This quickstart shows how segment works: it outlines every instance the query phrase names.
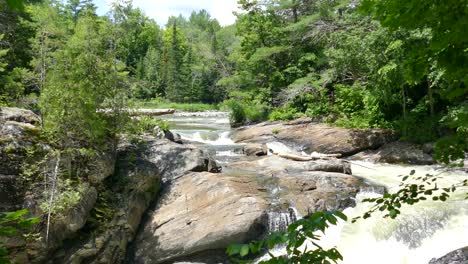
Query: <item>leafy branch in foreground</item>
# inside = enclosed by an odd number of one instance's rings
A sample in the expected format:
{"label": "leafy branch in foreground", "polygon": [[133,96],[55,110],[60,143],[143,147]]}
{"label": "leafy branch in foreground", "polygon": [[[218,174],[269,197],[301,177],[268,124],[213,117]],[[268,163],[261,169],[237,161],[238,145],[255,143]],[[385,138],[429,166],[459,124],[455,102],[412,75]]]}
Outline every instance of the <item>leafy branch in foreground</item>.
{"label": "leafy branch in foreground", "polygon": [[[20,229],[29,229],[35,224],[39,223],[40,220],[37,218],[26,218],[25,216],[28,212],[27,208],[19,211],[12,212],[0,213],[0,238],[5,237],[11,237],[17,234]],[[0,243],[0,263],[10,263],[10,260],[8,258],[8,252],[4,245]]]}
{"label": "leafy branch in foreground", "polygon": [[[413,178],[416,170],[412,170],[409,175],[404,175],[398,191],[394,193],[387,193],[383,195],[383,197],[363,199],[363,202],[373,203],[370,209],[361,216],[353,218],[352,223],[356,222],[360,218],[366,219],[372,216],[376,211],[385,212],[384,218],[388,217],[395,219],[401,212],[399,210],[403,204],[412,205],[425,200],[431,199],[434,201],[440,201],[445,202],[458,188],[468,186],[468,178],[458,183],[453,184],[448,187],[441,187],[437,185],[437,181],[442,177],[429,175],[416,177],[413,182],[408,182],[409,179]],[[467,195],[465,199],[468,199],[468,192]]]}
{"label": "leafy branch in foreground", "polygon": [[[245,259],[248,254],[256,254],[266,250],[271,258],[260,262],[264,264],[273,263],[332,263],[332,261],[335,263],[343,258],[336,248],[326,250],[316,243],[321,238],[315,231],[320,231],[324,232],[331,225],[336,225],[339,219],[346,221],[348,217],[339,211],[326,211],[324,212],[317,212],[308,217],[299,220],[289,225],[286,231],[276,232],[271,233],[265,240],[251,242],[248,244],[234,244],[229,246],[226,251],[230,256],[234,256],[238,255],[244,259],[233,259],[239,263],[251,263],[253,259]],[[287,254],[279,256],[274,256],[270,250],[282,244],[286,245],[286,250]],[[310,246],[316,249],[308,248]]]}

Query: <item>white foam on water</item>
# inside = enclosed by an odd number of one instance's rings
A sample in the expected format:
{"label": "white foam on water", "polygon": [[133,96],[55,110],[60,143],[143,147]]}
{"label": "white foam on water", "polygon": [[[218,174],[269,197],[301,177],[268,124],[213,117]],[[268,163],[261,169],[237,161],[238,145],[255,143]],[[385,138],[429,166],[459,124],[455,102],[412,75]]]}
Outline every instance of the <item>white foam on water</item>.
{"label": "white foam on water", "polygon": [[217,156],[221,156],[236,157],[244,156],[243,154],[237,153],[231,150],[227,150],[229,151],[217,151]]}
{"label": "white foam on water", "polygon": [[[466,189],[453,194],[451,199],[445,202],[435,201],[426,201],[410,206],[403,205],[400,215],[395,219],[383,218],[383,214],[376,213],[370,218],[353,223],[339,220],[337,225],[329,227],[324,234],[320,232],[321,238],[318,244],[327,249],[336,247],[345,260],[338,262],[344,264],[428,264],[431,259],[440,257],[452,251],[468,245],[468,201],[463,199]],[[395,192],[402,178],[396,175],[407,175],[412,169],[416,170],[416,175],[439,174],[444,177],[439,180],[440,187],[456,183],[468,178],[468,174],[455,170],[443,170],[437,166],[402,166],[386,164],[374,164],[367,162],[352,162],[353,173],[377,184],[383,185]],[[343,210],[350,220],[357,216],[362,216],[369,208],[370,204],[361,202],[366,198],[379,197],[383,194],[372,192],[371,188],[356,195],[356,207]],[[286,254],[285,246],[271,250],[272,254],[277,256]],[[315,249],[311,242],[307,241],[301,249]],[[269,259],[269,255],[265,254],[255,262],[257,263]]]}
{"label": "white foam on water", "polygon": [[196,132],[192,134],[188,134],[180,133],[181,136],[184,140],[197,142],[212,145],[236,145],[232,139],[230,137],[230,132],[228,131],[223,131],[225,132],[220,132],[216,138],[214,140],[202,137],[202,133],[200,132]]}

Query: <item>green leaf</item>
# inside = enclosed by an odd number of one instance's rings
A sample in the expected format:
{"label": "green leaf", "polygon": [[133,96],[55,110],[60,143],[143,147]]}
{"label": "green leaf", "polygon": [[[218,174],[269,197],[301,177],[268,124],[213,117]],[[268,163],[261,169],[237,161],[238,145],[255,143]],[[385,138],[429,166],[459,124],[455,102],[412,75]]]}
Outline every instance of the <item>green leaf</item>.
{"label": "green leaf", "polygon": [[243,246],[242,244],[239,255],[242,257],[246,256],[247,254],[248,256],[249,250],[249,245],[245,244]]}
{"label": "green leaf", "polygon": [[335,211],[334,214],[338,217],[345,221],[347,221],[347,219],[348,219],[346,215],[340,211]]}

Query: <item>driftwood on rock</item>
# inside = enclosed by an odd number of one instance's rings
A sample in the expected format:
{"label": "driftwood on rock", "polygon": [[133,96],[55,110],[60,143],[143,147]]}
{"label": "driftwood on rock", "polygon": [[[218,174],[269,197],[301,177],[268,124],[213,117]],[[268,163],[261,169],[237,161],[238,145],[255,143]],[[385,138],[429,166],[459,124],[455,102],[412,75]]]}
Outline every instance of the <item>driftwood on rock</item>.
{"label": "driftwood on rock", "polygon": [[[122,112],[126,112],[127,113],[131,116],[159,116],[164,115],[171,114],[175,113],[176,109],[147,109],[142,108],[138,109],[123,109]],[[98,110],[98,112],[106,113],[110,113],[114,111],[111,109],[100,109],[102,110]]]}
{"label": "driftwood on rock", "polygon": [[286,153],[278,153],[271,151],[272,154],[277,155],[280,157],[296,161],[308,161],[320,159],[327,159],[340,158],[342,154],[327,154],[317,153],[315,152],[307,156],[303,155],[299,155]]}
{"label": "driftwood on rock", "polygon": [[132,109],[128,111],[131,116],[159,116],[169,114],[173,114],[175,111],[175,109]]}

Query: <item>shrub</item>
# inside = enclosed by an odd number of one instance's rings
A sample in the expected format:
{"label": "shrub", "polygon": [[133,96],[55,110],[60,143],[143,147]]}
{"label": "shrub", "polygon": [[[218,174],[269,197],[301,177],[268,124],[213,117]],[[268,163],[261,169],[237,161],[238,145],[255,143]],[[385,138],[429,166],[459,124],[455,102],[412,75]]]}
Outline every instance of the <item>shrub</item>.
{"label": "shrub", "polygon": [[143,116],[141,117],[133,120],[127,124],[127,129],[126,129],[128,133],[138,135],[146,133],[153,133],[155,127],[158,126],[161,130],[165,131],[169,130],[169,122],[151,117],[147,116]]}
{"label": "shrub", "polygon": [[233,99],[229,99],[223,103],[223,107],[229,109],[230,113],[230,121],[232,125],[241,125],[246,123],[255,122],[266,120],[268,116],[269,110],[268,106],[257,102],[252,101],[248,102],[241,102],[237,100]]}
{"label": "shrub", "polygon": [[225,103],[224,103],[230,111],[230,120],[231,124],[240,124],[246,122],[247,119],[245,110],[242,104],[234,99],[232,99],[225,101]]}
{"label": "shrub", "polygon": [[291,120],[300,117],[301,113],[298,113],[296,109],[292,108],[288,105],[287,105],[280,108],[274,110],[270,113],[269,118],[270,121],[283,120]]}

